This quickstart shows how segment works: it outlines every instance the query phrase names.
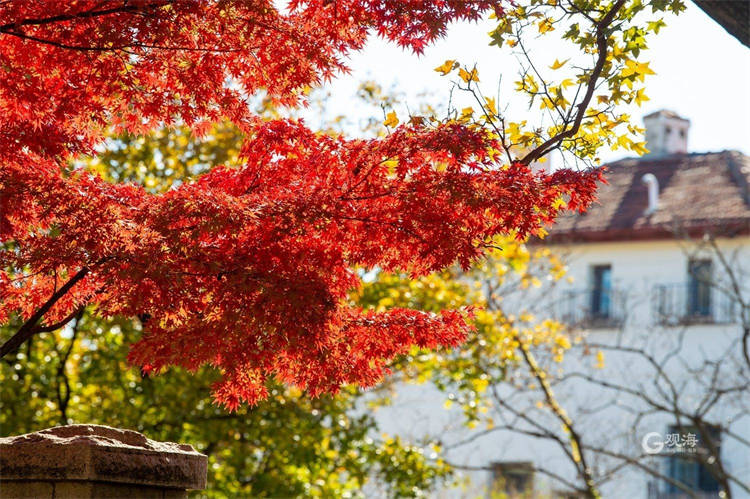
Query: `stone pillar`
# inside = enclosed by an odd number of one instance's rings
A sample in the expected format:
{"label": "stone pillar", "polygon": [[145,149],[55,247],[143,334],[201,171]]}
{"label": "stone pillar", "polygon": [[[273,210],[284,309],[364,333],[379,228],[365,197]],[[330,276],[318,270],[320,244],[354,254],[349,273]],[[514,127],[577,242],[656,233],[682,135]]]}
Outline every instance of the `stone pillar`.
{"label": "stone pillar", "polygon": [[96,425],[68,425],[13,437],[0,438],[0,498],[66,499],[95,498],[185,498],[189,489],[204,489],[206,485],[207,457],[199,453],[190,445],[152,441],[137,432]]}

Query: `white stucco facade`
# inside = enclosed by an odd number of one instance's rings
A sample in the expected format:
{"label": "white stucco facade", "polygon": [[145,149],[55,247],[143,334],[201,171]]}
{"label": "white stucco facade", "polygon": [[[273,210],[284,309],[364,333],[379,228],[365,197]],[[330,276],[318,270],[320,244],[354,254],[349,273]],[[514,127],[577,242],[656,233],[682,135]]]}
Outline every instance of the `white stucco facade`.
{"label": "white stucco facade", "polygon": [[[561,281],[536,311],[538,316],[550,315],[576,323],[585,343],[616,346],[605,351],[604,368],[595,367],[595,355],[579,345],[572,349],[558,375],[580,372],[582,376],[554,382],[555,394],[587,445],[628,456],[670,478],[680,474],[667,457],[645,456],[641,440],[653,431],[666,440],[676,417],[667,410],[652,409],[645,399],[678,406],[685,414],[703,410],[702,418],[731,432],[720,436],[721,463],[727,473],[748,487],[750,474],[750,390],[741,388],[750,368],[742,357],[742,308],[735,301],[733,284],[739,283],[746,301],[750,296],[750,236],[741,236],[716,240],[715,248],[706,242],[675,239],[579,243],[551,247],[567,261],[569,280]],[[532,491],[524,497],[571,497],[570,488],[550,474],[577,484],[577,475],[571,462],[556,441],[502,429],[482,426],[470,430],[463,423],[460,408],[445,409],[446,394],[426,385],[401,387],[393,406],[380,409],[376,415],[384,431],[418,441],[423,437],[437,435],[450,462],[464,469],[458,474],[470,480],[463,488],[440,491],[440,497],[488,497],[493,478],[492,463],[519,463],[550,472],[534,471]],[[606,498],[686,498],[637,466],[595,451],[586,451],[590,466],[604,475],[614,470],[599,486]],[[518,410],[559,434],[560,424],[545,411],[535,409],[539,391],[527,396],[499,384],[498,390]],[[591,320],[592,291],[596,286],[596,268],[609,267],[607,316]],[[710,298],[701,298],[690,277],[691,261],[710,262]],[[750,492],[736,483],[730,483],[732,498],[750,498]],[[718,497],[717,493],[695,488],[696,497]],[[728,390],[712,405],[711,393],[717,390]],[[653,364],[642,354],[630,353],[631,348],[651,355]],[[735,283],[726,275],[730,267]],[[606,384],[633,390],[616,390]],[[584,376],[595,378],[598,382],[588,382]],[[688,420],[680,433],[687,433]]]}

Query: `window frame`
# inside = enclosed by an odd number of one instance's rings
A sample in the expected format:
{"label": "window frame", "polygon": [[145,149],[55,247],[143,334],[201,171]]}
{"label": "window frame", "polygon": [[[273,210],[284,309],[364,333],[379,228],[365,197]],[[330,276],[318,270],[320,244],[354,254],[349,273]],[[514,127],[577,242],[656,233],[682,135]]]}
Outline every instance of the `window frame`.
{"label": "window frame", "polygon": [[613,299],[612,264],[596,264],[591,266],[591,286],[590,309],[592,318],[599,319],[609,319],[612,317]]}
{"label": "window frame", "polygon": [[686,306],[687,304],[687,317],[700,318],[709,318],[713,316],[712,280],[713,272],[713,263],[711,259],[701,258],[690,258],[688,262],[687,272],[688,276],[687,295]]}
{"label": "window frame", "polygon": [[[535,467],[532,461],[499,461],[491,463],[490,491],[506,493],[509,497],[534,497]],[[512,481],[514,485],[519,478],[523,483],[522,490],[516,490],[515,486],[509,487],[508,481]]]}
{"label": "window frame", "polygon": [[[713,494],[721,491],[721,486],[719,482],[710,472],[704,463],[695,458],[685,457],[689,455],[683,451],[667,455],[666,470],[666,475],[670,478],[679,482],[690,488],[694,492],[701,494]],[[681,434],[690,433],[696,434],[699,438],[698,445],[698,452],[707,452],[707,446],[702,443],[703,434],[693,425],[669,425],[669,433],[677,433]],[[717,427],[713,426],[709,428],[710,435],[719,455],[721,452],[721,430]],[[674,494],[682,493],[681,489],[670,483],[667,483],[667,494]]]}

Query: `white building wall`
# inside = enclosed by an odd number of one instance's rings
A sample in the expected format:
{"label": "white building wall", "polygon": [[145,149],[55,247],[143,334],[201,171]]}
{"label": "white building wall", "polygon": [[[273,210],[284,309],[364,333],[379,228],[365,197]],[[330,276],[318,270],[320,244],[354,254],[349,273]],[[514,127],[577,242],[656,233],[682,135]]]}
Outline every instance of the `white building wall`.
{"label": "white building wall", "polygon": [[[680,400],[687,406],[700,403],[705,391],[684,375],[686,366],[698,366],[706,359],[724,359],[721,369],[721,378],[729,383],[737,367],[730,357],[739,355],[737,340],[741,335],[741,324],[702,324],[668,327],[654,325],[654,285],[687,283],[689,254],[696,252],[696,244],[672,240],[591,243],[553,249],[567,258],[571,282],[562,282],[552,296],[559,297],[569,290],[588,288],[592,265],[610,264],[612,268],[613,290],[623,290],[627,297],[627,324],[621,328],[590,329],[585,332],[586,342],[648,345],[649,353],[660,359],[682,339],[681,354],[665,366],[671,378],[680,380]],[[449,449],[458,442],[475,439],[447,452],[448,461],[463,467],[488,467],[492,462],[511,461],[530,461],[574,481],[574,470],[553,441],[529,437],[513,432],[495,430],[481,437],[484,428],[469,429],[464,426],[460,409],[445,410],[446,395],[427,385],[400,387],[394,406],[380,409],[376,415],[384,431],[419,441],[421,437],[438,435],[444,448]],[[673,420],[665,414],[644,417],[633,431],[634,417],[626,408],[643,404],[635,398],[572,381],[555,387],[557,397],[590,442],[597,442],[632,453],[640,452],[640,439],[649,432],[655,431],[664,434]],[[654,383],[654,370],[641,358],[639,362],[632,356],[607,353],[604,367],[597,375],[659,398]],[[648,498],[648,483],[654,480],[644,472],[630,468],[602,487],[605,497]],[[735,269],[738,277],[750,271],[750,237],[718,241],[720,250]],[[750,481],[750,454],[747,447],[728,439],[722,441],[722,455],[731,473]],[[492,476],[488,470],[477,469],[460,472],[472,482],[462,489],[441,491],[439,497],[475,497],[485,495]],[[727,421],[737,414],[750,409],[750,395],[746,389],[708,414],[715,421]],[[537,473],[535,487],[536,497],[555,497],[555,492],[564,488],[557,482]],[[566,372],[591,367],[593,356],[568,355],[563,366]],[[743,417],[732,421],[731,431],[750,442],[750,419]],[[715,275],[720,275],[721,265],[709,251],[698,254],[714,260]],[[750,494],[737,487],[732,490],[734,498],[750,498]],[[750,282],[744,281],[746,294]],[[519,408],[529,401],[519,401]]]}

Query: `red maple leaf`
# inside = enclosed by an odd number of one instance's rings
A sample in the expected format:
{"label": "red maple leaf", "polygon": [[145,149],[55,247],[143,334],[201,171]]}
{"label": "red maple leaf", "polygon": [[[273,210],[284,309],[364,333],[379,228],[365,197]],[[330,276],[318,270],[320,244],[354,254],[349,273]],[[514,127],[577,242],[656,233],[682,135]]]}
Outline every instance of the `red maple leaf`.
{"label": "red maple leaf", "polygon": [[[345,69],[341,58],[362,46],[370,30],[417,51],[443,34],[452,19],[474,19],[497,4],[489,1],[379,0],[293,2],[284,13],[265,0],[198,1],[194,0],[69,1],[31,0],[0,5],[0,202],[0,240],[7,243],[0,253],[0,323],[17,313],[26,321],[20,337],[63,322],[83,306],[94,305],[98,314],[141,317],[145,335],[131,350],[130,360],[150,372],[176,364],[193,370],[208,363],[225,373],[215,392],[218,400],[230,408],[265,397],[265,380],[270,376],[308,389],[311,394],[336,391],[343,383],[372,384],[382,377],[387,360],[413,346],[458,345],[468,328],[466,312],[449,311],[436,315],[414,310],[363,311],[348,304],[348,293],[360,283],[353,267],[406,270],[416,277],[458,262],[466,267],[483,253],[485,241],[497,234],[529,235],[557,216],[560,196],[567,196],[570,208],[585,207],[592,199],[598,174],[563,171],[553,175],[535,174],[519,163],[500,169],[487,151],[500,147],[485,132],[450,123],[438,126],[402,125],[384,140],[350,140],[318,134],[293,121],[262,122],[251,114],[244,97],[263,88],[277,103],[298,104],[300,91]],[[70,159],[101,144],[107,125],[139,133],[181,121],[200,131],[220,119],[232,119],[247,135],[241,169],[216,167],[195,181],[158,196],[131,184],[110,184],[95,176],[63,167]]]}

